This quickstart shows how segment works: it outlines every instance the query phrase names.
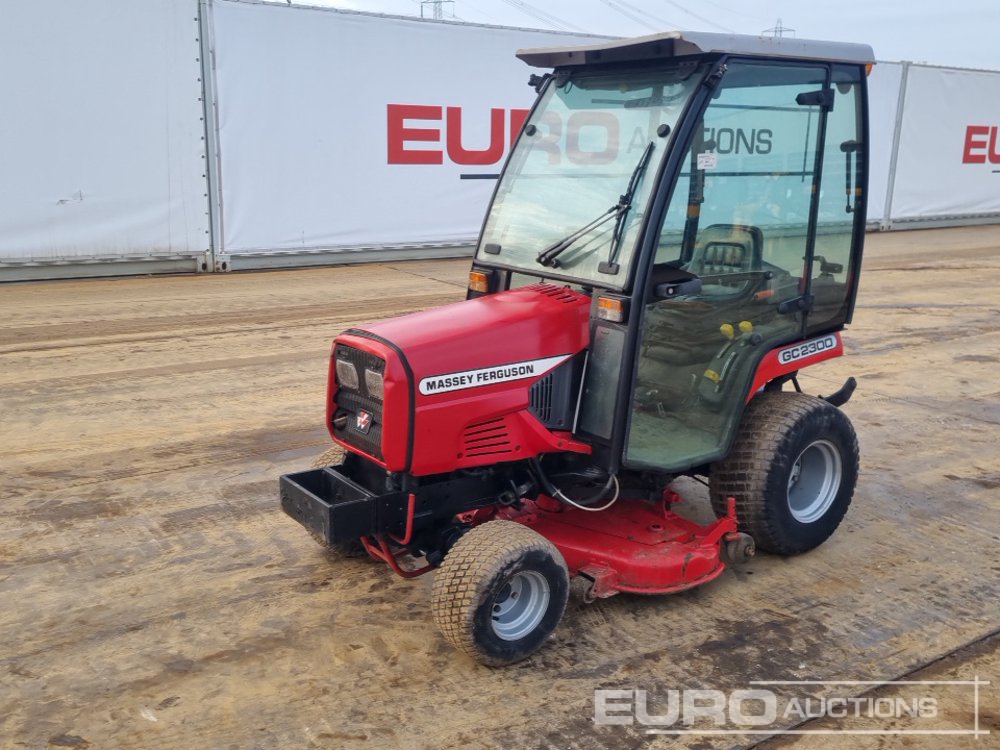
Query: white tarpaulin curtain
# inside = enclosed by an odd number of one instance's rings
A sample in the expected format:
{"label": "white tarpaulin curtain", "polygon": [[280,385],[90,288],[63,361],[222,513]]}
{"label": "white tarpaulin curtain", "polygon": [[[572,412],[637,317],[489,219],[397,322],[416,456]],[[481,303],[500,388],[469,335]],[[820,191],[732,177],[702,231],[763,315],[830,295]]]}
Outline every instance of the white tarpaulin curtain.
{"label": "white tarpaulin curtain", "polygon": [[902,65],[898,63],[885,63],[879,62],[874,68],[868,79],[869,93],[869,136],[870,144],[867,216],[870,223],[881,220],[884,216],[888,187],[892,149]]}
{"label": "white tarpaulin curtain", "polygon": [[[230,254],[346,247],[465,242],[475,238],[498,172],[521,112],[532,104],[533,93],[524,83],[532,71],[512,55],[520,47],[566,45],[594,39],[523,30],[434,23],[318,9],[255,4],[238,0],[215,0],[223,204],[223,250]],[[1000,210],[1000,177],[981,165],[961,164],[966,124],[986,126],[996,116],[986,111],[1000,96],[1000,74],[913,67],[907,97],[892,217],[885,215],[903,65],[880,62],[869,79],[871,102],[869,220],[888,226],[892,219],[931,218]],[[974,136],[973,144],[990,143],[988,130]]]}
{"label": "white tarpaulin curtain", "polygon": [[223,244],[226,254],[258,250],[303,250],[346,246],[474,241],[496,180],[485,177],[499,172],[521,110],[529,108],[536,94],[526,83],[533,70],[513,56],[518,47],[594,43],[594,37],[405,20],[316,9],[219,1],[214,4],[223,208]]}
{"label": "white tarpaulin curtain", "polygon": [[205,253],[209,246],[197,2],[170,0],[85,0],[31,0],[27,2],[4,2],[0,27],[0,97],[3,104],[0,129],[0,262]]}
{"label": "white tarpaulin curtain", "polygon": [[[416,20],[237,0],[203,0],[214,19],[215,67],[204,82],[216,95],[221,151],[212,154],[215,109],[204,105],[201,44],[199,0],[34,0],[5,4],[0,32],[0,100],[6,103],[0,127],[0,272],[44,264],[191,257],[197,261],[171,270],[193,270],[211,249],[218,256],[274,252],[468,242],[474,239],[511,140],[535,94],[525,83],[533,70],[513,57],[517,48],[594,42],[595,37]],[[1000,217],[1000,73],[881,62],[871,75],[871,157],[868,217],[887,227],[898,221]],[[895,175],[890,174],[901,79],[907,80]],[[209,204],[221,220],[211,226]]]}
{"label": "white tarpaulin curtain", "polygon": [[894,221],[923,218],[1000,212],[1000,72],[958,70],[912,65],[908,74],[891,216]]}

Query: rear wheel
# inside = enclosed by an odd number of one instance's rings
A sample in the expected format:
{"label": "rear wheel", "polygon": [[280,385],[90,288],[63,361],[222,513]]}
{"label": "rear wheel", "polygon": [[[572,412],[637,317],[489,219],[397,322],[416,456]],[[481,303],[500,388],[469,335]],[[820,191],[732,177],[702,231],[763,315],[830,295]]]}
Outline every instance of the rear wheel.
{"label": "rear wheel", "polygon": [[711,501],[717,516],[725,515],[727,497],[735,497],[740,530],[750,534],[761,549],[783,555],[797,554],[815,548],[829,537],[841,522],[851,501],[857,480],[859,460],[856,435],[847,417],[837,408],[818,398],[798,393],[776,392],[758,394],[746,409],[733,449],[728,457],[713,467],[710,482]]}
{"label": "rear wheel", "polygon": [[545,538],[523,525],[511,521],[499,520],[485,523],[470,530],[449,551],[435,577],[432,589],[432,613],[444,637],[453,645],[487,666],[503,666],[524,659],[539,648],[561,619],[568,598],[569,580],[566,565],[559,551]]}

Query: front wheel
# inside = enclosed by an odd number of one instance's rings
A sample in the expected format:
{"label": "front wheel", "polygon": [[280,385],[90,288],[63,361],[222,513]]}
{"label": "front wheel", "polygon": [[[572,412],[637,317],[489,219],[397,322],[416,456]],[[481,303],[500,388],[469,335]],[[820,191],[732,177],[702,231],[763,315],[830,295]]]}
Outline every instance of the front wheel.
{"label": "front wheel", "polygon": [[449,551],[435,577],[432,589],[432,610],[434,618],[444,637],[453,645],[487,666],[504,666],[524,659],[539,648],[561,619],[568,598],[569,582],[567,567],[560,553],[551,542],[522,524],[496,519],[469,530]]}
{"label": "front wheel", "polygon": [[811,550],[826,540],[840,524],[850,504],[857,480],[859,463],[857,439],[849,419],[837,408],[819,398],[791,392],[766,392],[756,396],[746,409],[731,454],[712,468],[710,480],[710,496],[716,515],[725,515],[727,497],[735,497],[740,530],[749,533],[761,549],[787,556]]}

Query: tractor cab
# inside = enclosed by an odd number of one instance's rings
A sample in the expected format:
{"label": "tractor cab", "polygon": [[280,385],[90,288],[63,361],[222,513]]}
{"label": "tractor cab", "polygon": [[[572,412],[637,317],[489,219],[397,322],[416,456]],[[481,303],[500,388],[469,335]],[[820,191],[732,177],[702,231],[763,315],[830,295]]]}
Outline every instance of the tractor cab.
{"label": "tractor cab", "polygon": [[[788,556],[815,549],[835,531],[853,498],[859,463],[856,435],[841,407],[851,396],[854,380],[827,397],[803,394],[796,373],[844,352],[840,332],[852,316],[860,272],[868,169],[866,76],[874,58],[868,46],[696,33],[670,33],[591,46],[520,51],[520,59],[547,72],[530,78],[539,95],[500,177],[484,222],[465,301],[345,330],[332,342],[325,421],[332,439],[346,451],[342,462],[281,477],[282,509],[339,555],[368,554],[407,578],[434,571],[432,612],[446,640],[487,665],[500,666],[525,658],[541,646],[563,615],[571,579],[579,583],[586,601],[623,592],[664,594],[708,583],[760,550]],[[674,508],[681,499],[670,485],[679,474],[705,478],[716,521],[703,525]]]}
{"label": "tractor cab", "polygon": [[[478,288],[492,292],[544,281],[582,290],[593,297],[593,336],[576,427],[579,434],[602,448],[607,464],[678,473],[716,461],[728,451],[735,426],[752,391],[755,372],[767,353],[780,345],[840,329],[851,320],[864,237],[867,174],[866,75],[873,58],[868,46],[694,33],[671,33],[574,49],[522,50],[517,56],[530,65],[554,70],[532,80],[541,93],[500,179],[482,231],[474,263]],[[814,346],[832,352],[840,342],[821,336]]]}

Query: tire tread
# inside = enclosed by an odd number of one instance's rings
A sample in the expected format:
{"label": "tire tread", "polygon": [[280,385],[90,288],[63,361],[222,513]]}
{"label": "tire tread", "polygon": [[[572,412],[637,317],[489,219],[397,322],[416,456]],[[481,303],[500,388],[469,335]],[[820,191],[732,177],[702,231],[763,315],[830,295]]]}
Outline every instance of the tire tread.
{"label": "tire tread", "polygon": [[[817,397],[801,393],[780,391],[760,393],[748,405],[738,430],[733,449],[728,456],[711,469],[710,498],[714,512],[720,517],[726,514],[728,497],[735,497],[737,516],[741,530],[751,535],[760,548],[774,553],[786,555],[804,551],[791,543],[778,527],[767,501],[768,492],[782,491],[768,486],[773,480],[775,465],[795,459],[785,451],[789,436],[798,426],[811,419],[821,416],[824,410],[837,408]],[[850,446],[855,467],[858,462],[858,445],[855,437]],[[839,525],[842,517],[837,519],[830,533]]]}
{"label": "tire tread", "polygon": [[447,641],[455,647],[488,666],[500,666],[509,662],[493,657],[475,642],[473,625],[476,611],[488,594],[487,584],[497,570],[514,563],[529,551],[544,551],[560,562],[562,557],[557,548],[549,541],[523,524],[506,520],[493,520],[475,527],[466,533],[449,552],[435,575],[432,587],[432,611],[436,624]]}

